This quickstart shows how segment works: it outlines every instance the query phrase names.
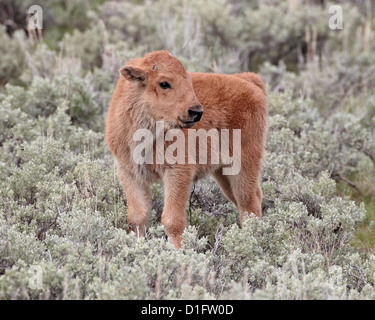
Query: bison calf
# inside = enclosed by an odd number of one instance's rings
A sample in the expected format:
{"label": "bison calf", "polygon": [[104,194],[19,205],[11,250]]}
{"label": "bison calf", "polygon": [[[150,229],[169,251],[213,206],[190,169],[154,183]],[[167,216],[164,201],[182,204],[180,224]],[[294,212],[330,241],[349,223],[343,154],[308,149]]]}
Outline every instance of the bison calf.
{"label": "bison calf", "polygon": [[[262,192],[260,188],[259,177],[264,150],[267,122],[267,103],[265,87],[261,79],[253,73],[243,73],[230,75],[201,73],[188,73],[180,62],[167,51],[155,51],[142,58],[135,58],[120,69],[120,76],[109,107],[105,137],[109,148],[117,160],[119,177],[123,185],[128,200],[128,222],[131,229],[143,236],[151,209],[150,185],[159,179],[163,181],[165,198],[162,222],[168,235],[177,249],[181,247],[182,235],[186,225],[186,206],[192,182],[209,174],[213,175],[226,197],[234,203],[239,211],[241,224],[245,212],[261,217]],[[237,160],[237,168],[233,168]]]}

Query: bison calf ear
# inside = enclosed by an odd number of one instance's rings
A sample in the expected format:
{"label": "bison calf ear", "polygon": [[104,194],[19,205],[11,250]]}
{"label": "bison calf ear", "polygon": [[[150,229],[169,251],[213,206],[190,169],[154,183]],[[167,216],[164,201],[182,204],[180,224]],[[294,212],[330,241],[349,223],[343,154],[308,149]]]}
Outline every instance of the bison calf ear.
{"label": "bison calf ear", "polygon": [[125,65],[127,66],[124,66],[119,70],[120,74],[130,81],[136,81],[145,82],[145,81],[147,78],[146,74],[142,69],[138,67],[131,66]]}

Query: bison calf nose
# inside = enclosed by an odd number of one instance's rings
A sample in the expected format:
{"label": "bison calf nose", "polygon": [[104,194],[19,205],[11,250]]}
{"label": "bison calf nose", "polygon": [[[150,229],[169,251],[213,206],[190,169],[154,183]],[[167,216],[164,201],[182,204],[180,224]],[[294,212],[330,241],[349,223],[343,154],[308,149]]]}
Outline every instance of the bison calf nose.
{"label": "bison calf nose", "polygon": [[192,121],[196,122],[200,121],[201,118],[203,113],[203,109],[202,106],[198,105],[197,106],[191,107],[188,111],[189,116],[192,118]]}

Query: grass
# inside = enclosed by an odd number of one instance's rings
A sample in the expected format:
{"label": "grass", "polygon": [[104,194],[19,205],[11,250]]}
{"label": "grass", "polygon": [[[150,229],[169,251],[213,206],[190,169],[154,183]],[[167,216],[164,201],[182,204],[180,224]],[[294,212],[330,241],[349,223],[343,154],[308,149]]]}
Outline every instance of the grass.
{"label": "grass", "polygon": [[375,192],[373,183],[366,178],[357,176],[352,176],[351,179],[357,186],[361,193],[357,192],[355,189],[349,186],[344,182],[340,181],[337,185],[337,190],[339,195],[349,196],[350,198],[358,204],[363,203],[365,207],[366,211],[366,217],[362,223],[358,228],[352,243],[357,249],[362,249],[371,254],[375,254]]}
{"label": "grass", "polygon": [[362,248],[370,253],[375,254],[375,197],[369,198],[371,197],[364,197],[362,200],[365,206],[366,210],[366,218],[357,230],[353,245],[359,248]]}

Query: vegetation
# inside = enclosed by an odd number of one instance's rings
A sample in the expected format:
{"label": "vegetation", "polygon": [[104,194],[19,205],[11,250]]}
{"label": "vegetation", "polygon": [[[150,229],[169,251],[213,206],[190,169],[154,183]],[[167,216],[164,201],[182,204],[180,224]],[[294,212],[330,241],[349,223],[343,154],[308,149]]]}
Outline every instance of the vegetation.
{"label": "vegetation", "polygon": [[[371,1],[263,0],[210,0],[48,1],[20,1],[0,0],[0,207],[0,299],[375,299],[375,7]],[[106,112],[118,75],[118,69],[129,59],[157,49],[167,49],[182,61],[188,71],[225,72],[257,71],[267,83],[269,98],[269,129],[262,181],[264,196],[262,220],[248,218],[240,230],[236,209],[225,199],[212,179],[203,180],[193,187],[187,211],[188,224],[182,249],[177,252],[165,236],[160,222],[163,188],[159,183],[152,187],[153,209],[147,236],[139,239],[129,231],[126,222],[126,198],[117,177],[115,164],[104,143],[103,135]],[[32,3],[43,7],[43,35],[27,28],[25,12]],[[343,12],[343,30],[333,30],[328,27],[328,7],[334,4],[341,5]],[[40,289],[30,286],[31,266],[41,267],[42,283]]]}

